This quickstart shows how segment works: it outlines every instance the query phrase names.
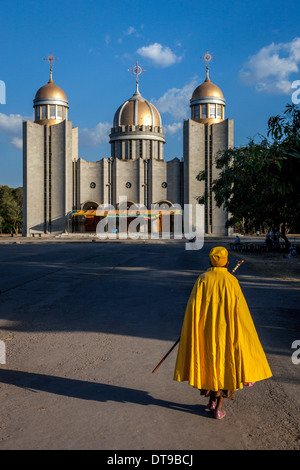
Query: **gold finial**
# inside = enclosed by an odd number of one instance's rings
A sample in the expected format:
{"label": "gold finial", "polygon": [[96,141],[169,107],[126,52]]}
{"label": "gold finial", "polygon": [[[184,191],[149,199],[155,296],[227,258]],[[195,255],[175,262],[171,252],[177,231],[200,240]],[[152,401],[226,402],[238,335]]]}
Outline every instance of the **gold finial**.
{"label": "gold finial", "polygon": [[52,63],[54,60],[58,60],[57,58],[53,57],[51,51],[50,54],[48,57],[43,59],[43,60],[47,60],[50,64],[50,76],[49,83],[52,83],[53,82],[52,77]]}
{"label": "gold finial", "polygon": [[200,58],[205,60],[206,62],[206,80],[204,81],[208,81],[210,80],[209,77],[209,62],[216,57],[210,55],[207,49],[206,55],[202,57],[200,57]]}
{"label": "gold finial", "polygon": [[128,69],[128,71],[132,71],[136,76],[136,93],[139,93],[138,87],[139,81],[139,76],[142,72],[147,71],[143,69],[138,65],[138,61],[137,59],[136,64],[133,68],[134,69]]}

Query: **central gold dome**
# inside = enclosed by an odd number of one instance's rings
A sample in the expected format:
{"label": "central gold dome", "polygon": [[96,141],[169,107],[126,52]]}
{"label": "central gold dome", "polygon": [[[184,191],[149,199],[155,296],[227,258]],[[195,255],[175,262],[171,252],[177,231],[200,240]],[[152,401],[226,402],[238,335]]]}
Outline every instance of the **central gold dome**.
{"label": "central gold dome", "polygon": [[158,111],[155,106],[145,99],[143,98],[141,94],[137,91],[132,97],[121,105],[116,112],[114,118],[113,125],[114,127],[131,125],[138,126],[143,126],[162,127],[162,122],[161,117]]}

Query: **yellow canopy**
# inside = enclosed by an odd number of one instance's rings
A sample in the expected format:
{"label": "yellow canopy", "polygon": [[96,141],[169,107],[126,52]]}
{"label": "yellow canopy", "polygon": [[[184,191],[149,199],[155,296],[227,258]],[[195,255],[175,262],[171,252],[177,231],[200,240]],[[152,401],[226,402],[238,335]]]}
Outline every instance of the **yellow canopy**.
{"label": "yellow canopy", "polygon": [[269,378],[272,374],[253,322],[251,315],[237,279],[224,267],[212,267],[198,278],[191,293],[187,306],[182,329],[174,373],[174,381],[186,381],[195,388],[215,391],[222,390],[235,390],[243,388],[243,384],[249,382],[255,382]]}
{"label": "yellow canopy", "polygon": [[101,210],[95,209],[97,210],[86,210],[88,211],[79,210],[72,213],[72,216],[84,215],[88,217],[99,216],[108,216],[106,215],[115,216],[122,216],[133,217],[155,215],[157,216],[162,215],[179,215],[183,212],[180,210],[144,210],[140,209],[130,210],[132,209],[124,210]]}
{"label": "yellow canopy", "polygon": [[79,211],[74,212],[71,214],[72,216],[85,215],[85,211],[81,210],[77,210]]}

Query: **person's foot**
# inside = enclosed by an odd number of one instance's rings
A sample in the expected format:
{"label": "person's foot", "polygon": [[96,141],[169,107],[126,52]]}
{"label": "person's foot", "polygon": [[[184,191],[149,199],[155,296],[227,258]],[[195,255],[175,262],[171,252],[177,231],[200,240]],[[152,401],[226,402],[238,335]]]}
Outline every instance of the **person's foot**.
{"label": "person's foot", "polygon": [[211,411],[214,411],[215,410],[217,405],[216,401],[211,401],[213,402],[209,402],[208,407]]}
{"label": "person's foot", "polygon": [[225,411],[221,410],[215,410],[214,412],[214,416],[215,418],[220,420],[221,419],[225,417],[226,413]]}

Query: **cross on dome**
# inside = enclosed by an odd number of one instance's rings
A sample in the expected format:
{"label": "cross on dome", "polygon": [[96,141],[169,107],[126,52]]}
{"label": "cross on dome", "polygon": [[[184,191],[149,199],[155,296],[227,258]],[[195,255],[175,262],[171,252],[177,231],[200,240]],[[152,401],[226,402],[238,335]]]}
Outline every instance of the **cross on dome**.
{"label": "cross on dome", "polygon": [[136,76],[136,93],[138,93],[139,92],[138,88],[139,82],[139,76],[142,72],[146,71],[146,69],[142,69],[138,64],[138,60],[137,59],[136,64],[133,68],[134,69],[129,69],[127,70],[133,72]]}
{"label": "cross on dome", "polygon": [[205,55],[205,56],[200,57],[200,58],[205,60],[206,62],[206,81],[210,80],[209,79],[209,63],[212,59],[216,58],[215,57],[209,54],[208,49]]}
{"label": "cross on dome", "polygon": [[47,58],[42,59],[45,60],[47,60],[49,62],[50,66],[49,69],[50,67],[50,78],[49,82],[52,82],[52,67],[53,69],[52,62],[59,59],[56,59],[58,58],[53,57],[51,51],[50,54]]}

